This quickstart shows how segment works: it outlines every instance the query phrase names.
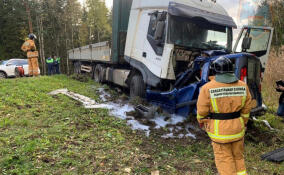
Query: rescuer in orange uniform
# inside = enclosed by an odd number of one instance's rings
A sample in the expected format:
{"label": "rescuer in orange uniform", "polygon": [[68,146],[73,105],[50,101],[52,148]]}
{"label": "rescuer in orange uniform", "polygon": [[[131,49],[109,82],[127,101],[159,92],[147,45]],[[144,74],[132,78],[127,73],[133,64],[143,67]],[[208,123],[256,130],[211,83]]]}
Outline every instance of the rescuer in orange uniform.
{"label": "rescuer in orange uniform", "polygon": [[238,80],[234,74],[232,61],[225,57],[221,57],[213,62],[212,67],[216,73],[216,77],[202,87],[198,98],[197,107],[197,118],[201,127],[205,129],[211,139],[215,157],[215,163],[219,173],[219,175],[247,175],[244,157],[244,137],[247,124],[252,106],[252,99],[247,84]]}
{"label": "rescuer in orange uniform", "polygon": [[38,51],[36,51],[36,46],[34,41],[36,38],[37,37],[33,34],[29,34],[28,38],[22,46],[22,48],[21,46],[22,51],[27,52],[28,63],[29,67],[28,69],[29,71],[29,75],[32,76],[38,76],[39,72],[38,73],[39,68],[38,63]]}

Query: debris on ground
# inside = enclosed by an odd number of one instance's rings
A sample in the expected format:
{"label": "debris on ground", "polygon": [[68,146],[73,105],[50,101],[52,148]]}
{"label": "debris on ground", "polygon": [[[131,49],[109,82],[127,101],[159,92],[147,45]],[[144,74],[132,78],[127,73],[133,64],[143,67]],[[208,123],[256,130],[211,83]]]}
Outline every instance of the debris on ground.
{"label": "debris on ground", "polygon": [[271,126],[267,120],[262,120],[256,119],[254,116],[253,119],[254,121],[263,122],[265,125],[266,126],[271,130],[275,130],[275,129],[271,127]]}
{"label": "debris on ground", "polygon": [[[191,138],[196,139],[196,136],[190,131],[196,131],[197,129],[193,126],[184,122],[186,122],[186,118],[173,114],[162,113],[158,107],[146,107],[141,105],[135,106],[128,101],[124,101],[120,99],[111,101],[109,100],[113,97],[107,92],[106,92],[104,88],[98,88],[97,90],[100,94],[100,98],[103,103],[99,103],[92,99],[83,95],[72,92],[67,89],[61,89],[50,92],[49,95],[53,95],[62,94],[66,95],[71,98],[82,103],[85,108],[92,109],[98,109],[100,108],[105,109],[109,109],[109,113],[114,116],[118,118],[123,120],[127,120],[127,124],[134,130],[142,131],[146,134],[147,138],[152,130],[162,130],[163,132],[160,136],[165,139],[173,138],[177,139],[186,138]],[[136,103],[141,100],[136,99]],[[143,115],[143,108],[145,113]]]}
{"label": "debris on ground", "polygon": [[265,154],[261,156],[261,159],[264,160],[275,162],[279,162],[279,163],[283,161],[284,161],[284,148],[280,148],[280,149],[275,150],[271,152]]}

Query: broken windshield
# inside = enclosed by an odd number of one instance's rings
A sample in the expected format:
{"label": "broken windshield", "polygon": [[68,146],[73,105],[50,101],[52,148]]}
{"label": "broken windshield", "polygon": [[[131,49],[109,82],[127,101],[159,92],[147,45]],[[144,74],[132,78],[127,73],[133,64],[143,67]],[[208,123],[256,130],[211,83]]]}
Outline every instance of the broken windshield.
{"label": "broken windshield", "polygon": [[231,46],[230,42],[231,30],[230,28],[212,24],[207,22],[202,18],[188,19],[174,16],[170,16],[169,20],[168,39],[168,43],[191,48],[194,48],[208,50],[231,50]]}

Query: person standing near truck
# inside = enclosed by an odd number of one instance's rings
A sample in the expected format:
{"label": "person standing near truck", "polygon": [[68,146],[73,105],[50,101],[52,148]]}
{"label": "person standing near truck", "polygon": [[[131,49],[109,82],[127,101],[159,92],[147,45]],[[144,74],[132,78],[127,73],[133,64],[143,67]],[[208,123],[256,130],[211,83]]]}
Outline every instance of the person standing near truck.
{"label": "person standing near truck", "polygon": [[28,40],[26,40],[23,44],[21,48],[22,51],[27,52],[28,63],[29,67],[28,68],[29,72],[29,76],[38,76],[39,72],[38,59],[38,51],[36,51],[36,46],[34,40],[36,39],[36,35],[33,34],[29,34],[28,36]]}
{"label": "person standing near truck", "polygon": [[216,77],[202,87],[198,98],[197,107],[197,119],[201,127],[205,129],[211,139],[214,152],[216,166],[220,175],[247,175],[244,157],[244,137],[247,124],[252,106],[252,98],[248,86],[237,78],[234,74],[233,64],[232,64],[231,60],[225,57],[221,57],[213,62],[212,66],[216,73]]}
{"label": "person standing near truck", "polygon": [[53,74],[53,68],[54,60],[52,56],[51,56],[47,58],[46,61],[47,66],[48,70],[48,74],[49,76]]}
{"label": "person standing near truck", "polygon": [[55,56],[54,59],[54,71],[56,74],[60,74],[60,59],[62,59],[58,56]]}
{"label": "person standing near truck", "polygon": [[276,82],[277,86],[276,90],[278,91],[276,92],[282,92],[282,93],[279,99],[279,106],[277,111],[277,115],[283,118],[284,118],[284,81],[282,80]]}

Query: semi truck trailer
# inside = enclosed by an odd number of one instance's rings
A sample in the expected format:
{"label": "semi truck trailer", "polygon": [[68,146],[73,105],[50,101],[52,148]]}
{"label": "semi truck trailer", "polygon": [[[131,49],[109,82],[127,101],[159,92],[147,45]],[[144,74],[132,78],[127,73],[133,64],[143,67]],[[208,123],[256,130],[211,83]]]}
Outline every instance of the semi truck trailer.
{"label": "semi truck trailer", "polygon": [[[200,86],[208,81],[208,79],[203,79],[205,75],[201,74],[203,66],[208,64],[219,56],[227,56],[231,58],[242,57],[246,57],[246,61],[237,61],[236,64],[242,64],[243,67],[236,66],[236,75],[241,78],[241,71],[247,75],[254,76],[254,86],[260,86],[259,77],[264,68],[268,57],[273,33],[273,29],[268,27],[244,27],[233,47],[233,28],[237,27],[234,21],[222,6],[212,0],[113,0],[113,9],[112,40],[88,45],[79,48],[75,48],[68,51],[68,56],[74,65],[74,72],[79,73],[83,71],[91,73],[96,82],[110,82],[130,89],[130,96],[137,96],[146,97],[157,104],[163,103],[165,100],[171,103],[173,108],[181,108],[177,94],[169,99],[165,99],[164,94],[185,88],[195,82],[201,82],[201,84],[195,87],[194,95],[183,98],[182,103],[187,105],[193,103],[199,91]],[[250,74],[251,69],[260,71],[259,76],[255,72]],[[256,61],[248,67],[248,59]],[[209,65],[207,72],[209,77],[210,67]],[[259,91],[260,87],[256,90]]]}

